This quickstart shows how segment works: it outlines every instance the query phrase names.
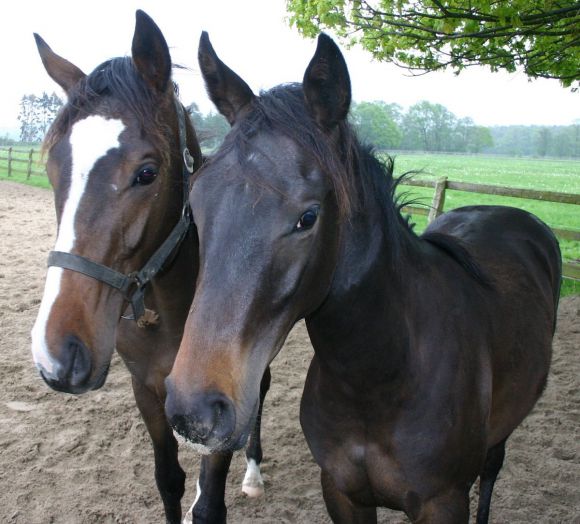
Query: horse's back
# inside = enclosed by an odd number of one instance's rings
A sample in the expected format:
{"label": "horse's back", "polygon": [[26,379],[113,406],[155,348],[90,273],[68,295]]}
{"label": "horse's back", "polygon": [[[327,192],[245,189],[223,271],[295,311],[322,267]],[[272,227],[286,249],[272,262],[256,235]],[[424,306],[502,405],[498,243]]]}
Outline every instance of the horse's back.
{"label": "horse's back", "polygon": [[558,243],[552,231],[534,215],[515,208],[499,206],[469,206],[446,213],[433,222],[426,232],[448,235],[459,241],[472,257],[486,279],[487,284],[472,282],[486,315],[481,321],[482,332],[487,333],[493,379],[490,421],[490,444],[506,437],[524,418],[538,399],[545,385],[551,360],[552,337],[554,332],[561,276],[561,257]]}
{"label": "horse's back", "polygon": [[443,215],[433,222],[426,232],[436,232],[446,234],[458,239],[474,258],[476,262],[489,279],[491,285],[497,288],[502,287],[517,293],[524,290],[518,289],[518,284],[531,291],[534,286],[550,294],[552,304],[557,305],[561,276],[561,259],[559,245],[553,233],[548,226],[535,216],[523,210],[505,206],[468,206],[453,210]]}

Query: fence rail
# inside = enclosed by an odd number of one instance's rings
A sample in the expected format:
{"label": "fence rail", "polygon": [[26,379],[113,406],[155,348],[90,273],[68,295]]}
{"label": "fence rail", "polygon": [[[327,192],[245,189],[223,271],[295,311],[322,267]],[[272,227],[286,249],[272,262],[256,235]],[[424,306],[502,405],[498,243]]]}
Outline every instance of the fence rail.
{"label": "fence rail", "polygon": [[[449,180],[445,176],[437,179],[405,179],[402,185],[434,189],[432,204],[427,208],[412,206],[403,207],[404,211],[413,214],[426,216],[429,223],[444,211],[445,197],[447,190],[511,197],[549,202],[580,205],[580,194],[575,194],[515,188],[453,181]],[[44,166],[39,169],[33,169],[34,166],[41,166],[41,158],[40,153],[37,149],[31,148],[26,149],[9,147],[10,148],[0,148],[0,161],[7,161],[7,167],[8,177],[17,172],[26,174],[27,180],[32,175],[47,175]],[[574,262],[564,262],[563,267],[564,276],[571,279],[580,280],[580,263]],[[573,241],[580,241],[580,231],[560,228],[551,228],[558,238]]]}
{"label": "fence rail", "polygon": [[[41,156],[39,150],[32,148],[25,149],[9,147],[7,148],[0,148],[0,162],[5,161],[7,162],[7,176],[10,177],[17,173],[26,174],[26,178],[29,179],[33,175],[46,176],[46,171],[44,165],[41,164]],[[33,169],[36,167],[40,169]]]}

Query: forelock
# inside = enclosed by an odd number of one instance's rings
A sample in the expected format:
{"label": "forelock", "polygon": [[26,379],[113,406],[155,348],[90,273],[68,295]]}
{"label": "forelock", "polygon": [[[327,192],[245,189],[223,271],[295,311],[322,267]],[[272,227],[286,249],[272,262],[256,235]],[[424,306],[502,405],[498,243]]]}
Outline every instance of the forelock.
{"label": "forelock", "polygon": [[258,133],[265,132],[284,135],[290,139],[317,163],[318,168],[327,176],[334,189],[341,214],[348,216],[356,206],[356,192],[353,178],[351,153],[354,136],[347,122],[339,124],[336,137],[332,137],[319,128],[307,109],[301,84],[284,84],[262,93],[252,102],[253,106],[251,110],[232,130],[227,136],[221,148],[210,161],[215,162],[235,151],[242,171],[252,174],[252,169],[247,169],[253,146],[251,141]]}
{"label": "forelock", "polygon": [[167,157],[162,160],[168,161],[169,141],[171,130],[164,118],[165,105],[171,102],[171,96],[164,101],[144,81],[136,69],[130,57],[119,57],[104,62],[82,80],[69,94],[68,102],[62,108],[46,135],[42,149],[47,152],[68,133],[74,123],[92,114],[100,114],[107,117],[121,118],[128,113],[137,120],[143,134],[159,145],[159,149]]}

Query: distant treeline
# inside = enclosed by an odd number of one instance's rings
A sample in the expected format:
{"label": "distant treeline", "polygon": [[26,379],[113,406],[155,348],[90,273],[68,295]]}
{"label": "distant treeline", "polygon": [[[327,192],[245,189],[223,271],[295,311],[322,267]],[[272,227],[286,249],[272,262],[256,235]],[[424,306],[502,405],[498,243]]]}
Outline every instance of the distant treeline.
{"label": "distant treeline", "polygon": [[[479,126],[470,118],[459,118],[442,105],[423,101],[411,106],[406,112],[399,104],[377,101],[353,103],[350,115],[351,122],[357,129],[361,139],[382,151],[404,150],[413,151],[501,154],[515,156],[580,158],[580,120],[569,126],[511,126],[489,127]],[[26,95],[22,97],[20,107],[21,142],[33,142],[40,141],[62,104],[56,95],[43,93],[42,96]],[[221,142],[229,130],[229,125],[221,115],[213,113],[205,115],[201,112],[195,102],[187,108],[205,151],[214,150]],[[6,136],[0,138],[0,145],[9,146],[17,142]]]}
{"label": "distant treeline", "polygon": [[[350,115],[351,122],[357,129],[361,139],[382,151],[399,150],[440,152],[503,154],[512,156],[557,157],[580,158],[580,122],[570,126],[511,126],[491,127],[477,126],[471,118],[458,118],[442,105],[424,101],[412,106],[405,112],[400,105],[379,101],[354,103]],[[230,127],[222,116],[214,113],[203,115],[194,103],[188,109],[205,150],[211,150],[218,146]]]}
{"label": "distant treeline", "polygon": [[493,142],[493,146],[484,149],[485,153],[512,155],[510,156],[561,157],[580,158],[580,123],[568,126],[512,126],[490,127]]}
{"label": "distant treeline", "polygon": [[18,145],[22,144],[21,143],[21,141],[16,139],[11,138],[8,134],[4,134],[6,135],[0,136],[0,146],[4,146],[8,147]]}

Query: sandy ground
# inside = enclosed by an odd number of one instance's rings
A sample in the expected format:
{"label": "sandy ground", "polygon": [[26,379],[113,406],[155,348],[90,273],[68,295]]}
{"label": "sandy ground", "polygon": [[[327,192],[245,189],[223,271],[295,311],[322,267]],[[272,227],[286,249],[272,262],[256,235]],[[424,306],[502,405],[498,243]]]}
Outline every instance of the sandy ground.
{"label": "sandy ground", "polygon": [[[0,488],[0,523],[151,523],[163,521],[162,507],[154,484],[152,452],[147,433],[134,404],[127,371],[116,357],[106,385],[102,390],[78,397],[53,392],[39,379],[31,361],[29,335],[42,294],[47,252],[53,247],[55,227],[51,192],[0,181]],[[533,412],[509,440],[506,463],[497,484],[492,506],[493,523],[580,523],[580,296],[562,299],[551,374],[547,391]],[[259,500],[246,499],[239,490],[246,464],[242,453],[235,455],[226,493],[230,523],[328,523],[318,481],[318,469],[312,460],[299,427],[298,408],[304,377],[312,352],[303,324],[296,326],[273,366],[273,385],[266,402],[263,425],[265,497]],[[184,506],[193,500],[198,464],[196,456],[184,449],[181,462],[188,475]],[[408,522],[401,514],[380,509],[379,522]]]}

